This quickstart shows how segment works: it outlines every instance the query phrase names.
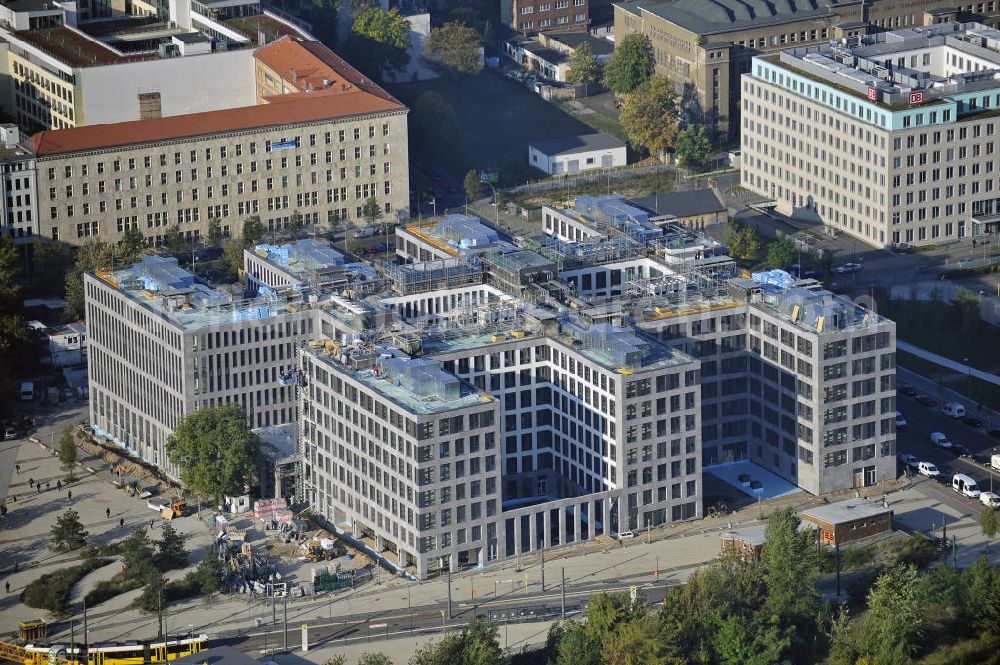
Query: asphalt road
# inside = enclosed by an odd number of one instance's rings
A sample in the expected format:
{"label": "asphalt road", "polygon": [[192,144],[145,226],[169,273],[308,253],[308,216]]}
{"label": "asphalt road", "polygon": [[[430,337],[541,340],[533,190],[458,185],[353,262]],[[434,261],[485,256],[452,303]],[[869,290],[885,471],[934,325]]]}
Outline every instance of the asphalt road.
{"label": "asphalt road", "polygon": [[[907,427],[897,433],[897,454],[912,454],[920,460],[934,463],[941,473],[941,477],[946,484],[941,485],[943,499],[950,505],[965,512],[973,511],[978,513],[984,506],[977,500],[967,498],[949,488],[954,473],[963,473],[975,479],[981,490],[990,490],[992,482],[993,490],[1000,494],[1000,473],[985,465],[957,456],[949,451],[933,446],[930,442],[930,433],[938,431],[944,433],[953,443],[965,446],[975,455],[988,459],[994,449],[1000,450],[1000,441],[986,434],[989,427],[1000,427],[1000,423],[991,414],[977,411],[976,405],[965,402],[970,415],[977,415],[987,422],[987,415],[991,416],[987,428],[974,428],[941,413],[940,406],[932,407],[922,406],[914,398],[898,395],[897,408],[907,421]],[[898,377],[899,384],[906,383],[942,402],[935,384],[903,370]],[[905,473],[900,464],[899,474]]]}

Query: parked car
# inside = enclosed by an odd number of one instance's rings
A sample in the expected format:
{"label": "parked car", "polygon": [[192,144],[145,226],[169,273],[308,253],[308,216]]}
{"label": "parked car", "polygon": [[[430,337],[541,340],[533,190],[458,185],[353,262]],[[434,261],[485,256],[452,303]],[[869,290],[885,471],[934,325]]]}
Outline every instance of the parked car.
{"label": "parked car", "polygon": [[966,446],[958,444],[952,444],[951,450],[958,456],[963,458],[972,459],[973,457],[972,453]]}
{"label": "parked car", "polygon": [[383,243],[377,243],[372,246],[372,250],[376,253],[381,253],[387,251],[387,246]]}
{"label": "parked car", "polygon": [[354,236],[355,239],[363,239],[367,238],[372,237],[376,234],[376,230],[374,226],[365,226],[355,233]]}
{"label": "parked car", "polygon": [[895,417],[895,425],[897,430],[901,430],[906,428],[908,423],[905,418],[901,412],[897,411]]}
{"label": "parked car", "polygon": [[935,478],[940,476],[940,472],[934,464],[930,462],[919,462],[918,467],[918,473],[927,477]]}
{"label": "parked car", "polygon": [[985,505],[994,508],[1000,507],[1000,495],[988,491],[980,492],[979,499]]}
{"label": "parked car", "polygon": [[955,491],[960,493],[969,498],[978,498],[981,492],[975,480],[969,476],[964,474],[958,473],[953,476],[952,483],[952,487]]}
{"label": "parked car", "polygon": [[627,531],[618,534],[618,539],[622,541],[635,538],[635,533],[631,531]]}
{"label": "parked car", "polygon": [[938,402],[935,398],[925,394],[921,394],[916,396],[916,401],[921,405],[929,407],[933,407],[937,406]]}
{"label": "parked car", "polygon": [[903,384],[898,387],[898,392],[904,396],[913,397],[917,396],[918,393],[916,389],[908,384]]}
{"label": "parked car", "polygon": [[984,423],[981,418],[974,416],[966,416],[961,419],[963,423],[971,427],[980,428],[984,427]]}
{"label": "parked car", "polygon": [[947,402],[941,406],[941,414],[954,418],[963,418],[967,413],[963,404],[956,402]]}
{"label": "parked car", "polygon": [[903,454],[899,456],[899,462],[912,469],[917,470],[919,463],[918,459],[914,456],[909,454]]}
{"label": "parked car", "polygon": [[952,444],[946,435],[941,432],[932,432],[930,435],[930,442],[935,446],[947,450],[952,448]]}
{"label": "parked car", "polygon": [[7,425],[4,430],[4,439],[11,439],[18,438],[18,432],[13,426]]}
{"label": "parked car", "polygon": [[851,262],[838,267],[835,271],[839,274],[847,274],[860,271],[864,267],[860,264]]}

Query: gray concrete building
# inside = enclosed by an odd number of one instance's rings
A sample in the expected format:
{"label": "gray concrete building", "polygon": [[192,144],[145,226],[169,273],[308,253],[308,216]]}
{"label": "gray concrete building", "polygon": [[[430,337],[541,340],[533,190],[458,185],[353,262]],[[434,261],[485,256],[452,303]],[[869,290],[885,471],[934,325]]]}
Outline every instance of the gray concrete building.
{"label": "gray concrete building", "polygon": [[940,23],[753,58],[753,69],[742,77],[743,99],[741,186],[774,200],[780,212],[823,224],[879,247],[902,244],[927,245],[1000,230],[1000,199],[995,186],[997,131],[996,107],[1000,107],[1000,85],[993,78],[1000,65],[1000,32],[979,23]]}

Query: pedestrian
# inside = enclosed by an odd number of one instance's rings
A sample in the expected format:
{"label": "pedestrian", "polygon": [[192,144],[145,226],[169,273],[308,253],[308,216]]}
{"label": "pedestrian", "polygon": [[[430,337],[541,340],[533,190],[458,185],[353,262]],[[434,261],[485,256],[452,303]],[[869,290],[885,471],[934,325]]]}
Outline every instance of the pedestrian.
{"label": "pedestrian", "polygon": [[34,479],[29,477],[29,487],[33,488],[34,486]]}
{"label": "pedestrian", "polygon": [[46,491],[49,491],[50,489],[50,481],[46,481]]}
{"label": "pedestrian", "polygon": [[57,482],[57,490],[61,491],[62,484],[60,479]]}
{"label": "pedestrian", "polygon": [[41,485],[40,483],[35,486],[37,490],[37,494],[39,494],[40,496],[41,490]]}
{"label": "pedestrian", "polygon": [[151,518],[149,528],[152,529],[154,525],[154,520],[152,519]]}
{"label": "pedestrian", "polygon": [[120,527],[124,527],[124,519],[122,516],[119,521],[119,525]]}
{"label": "pedestrian", "polygon": [[17,502],[17,498],[16,495],[12,495],[12,502],[15,503]]}
{"label": "pedestrian", "polygon": [[20,474],[20,465],[18,462],[16,465],[16,470],[17,474]]}
{"label": "pedestrian", "polygon": [[68,499],[71,500],[72,500],[72,492],[70,489],[68,492]]}
{"label": "pedestrian", "polygon": [[10,594],[10,582],[6,580],[5,585],[6,593]]}
{"label": "pedestrian", "polygon": [[106,509],[106,518],[110,519],[110,514],[111,512],[109,507],[107,508]]}

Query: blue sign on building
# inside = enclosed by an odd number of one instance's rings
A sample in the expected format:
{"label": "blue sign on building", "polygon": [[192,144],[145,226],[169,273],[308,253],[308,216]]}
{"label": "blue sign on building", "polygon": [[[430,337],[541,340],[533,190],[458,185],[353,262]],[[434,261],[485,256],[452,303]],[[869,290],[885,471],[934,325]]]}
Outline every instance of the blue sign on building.
{"label": "blue sign on building", "polygon": [[293,149],[298,147],[298,141],[296,138],[295,140],[287,141],[276,142],[271,144],[271,150],[273,151],[289,149]]}

